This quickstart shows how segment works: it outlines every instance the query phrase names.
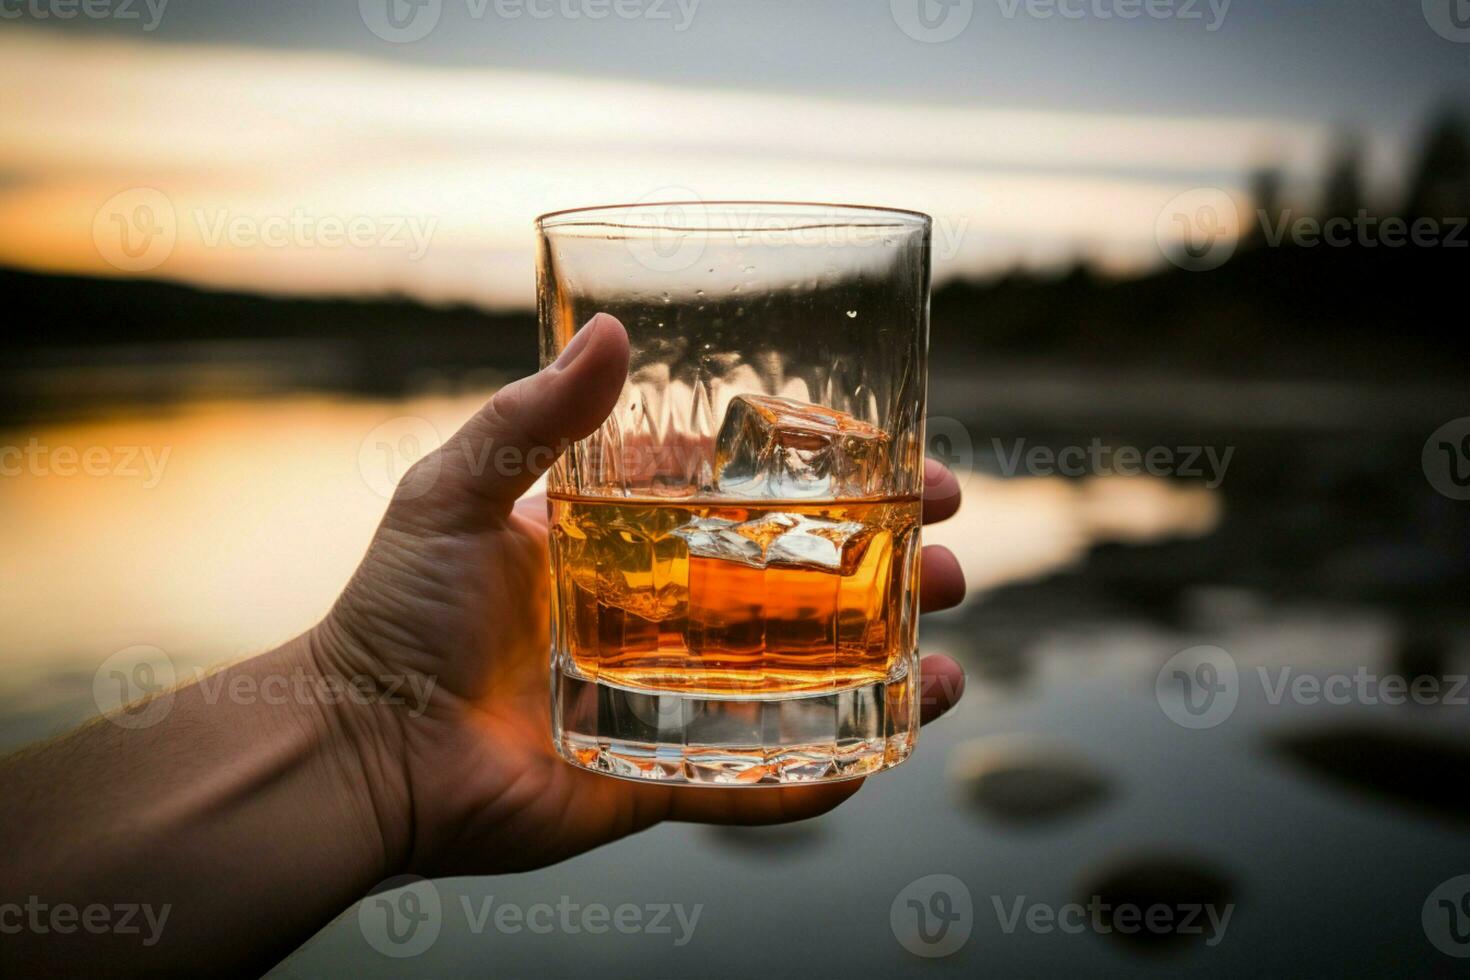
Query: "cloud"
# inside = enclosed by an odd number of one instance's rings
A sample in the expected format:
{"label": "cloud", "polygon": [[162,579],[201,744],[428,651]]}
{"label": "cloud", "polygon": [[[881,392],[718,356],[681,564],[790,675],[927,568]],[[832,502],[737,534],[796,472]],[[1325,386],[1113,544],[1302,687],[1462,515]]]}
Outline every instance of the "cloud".
{"label": "cloud", "polygon": [[[211,284],[290,291],[405,291],[428,298],[523,306],[530,299],[533,215],[556,208],[648,198],[666,187],[689,188],[703,197],[849,200],[927,210],[954,233],[952,247],[936,256],[940,276],[1020,262],[1045,264],[1085,254],[1124,268],[1154,261],[1153,224],[1161,206],[1181,190],[1203,183],[1231,183],[1264,159],[1307,171],[1323,154],[1327,135],[1319,128],[1277,119],[1158,117],[969,108],[708,89],[476,68],[426,68],[345,55],[67,38],[20,29],[0,38],[0,169],[16,179],[0,189],[0,260],[49,268],[106,271],[91,236],[96,209],[123,189],[145,185],[165,192],[180,216],[179,243],[154,274]],[[196,233],[223,213],[260,224],[299,211],[312,217],[411,216],[436,222],[433,244],[421,260],[362,249],[236,247]]]}

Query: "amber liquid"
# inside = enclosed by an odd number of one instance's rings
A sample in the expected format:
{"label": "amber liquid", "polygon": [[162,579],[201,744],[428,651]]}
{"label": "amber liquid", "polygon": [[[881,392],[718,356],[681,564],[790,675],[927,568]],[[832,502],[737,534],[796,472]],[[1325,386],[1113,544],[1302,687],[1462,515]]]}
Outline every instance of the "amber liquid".
{"label": "amber liquid", "polygon": [[[554,650],[583,678],[645,690],[751,698],[836,690],[885,681],[913,649],[917,600],[920,503],[916,497],[815,503],[619,501],[552,495],[550,509]],[[723,545],[714,548],[688,531],[701,524],[720,528]],[[718,555],[734,543],[739,558]]]}

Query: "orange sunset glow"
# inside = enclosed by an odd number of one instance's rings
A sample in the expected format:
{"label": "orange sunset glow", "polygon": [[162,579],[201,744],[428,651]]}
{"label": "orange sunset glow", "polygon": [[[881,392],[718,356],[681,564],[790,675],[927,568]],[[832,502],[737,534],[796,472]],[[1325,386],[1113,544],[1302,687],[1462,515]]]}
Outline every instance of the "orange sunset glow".
{"label": "orange sunset glow", "polygon": [[[113,275],[139,273],[214,286],[281,292],[402,293],[432,301],[468,301],[495,308],[530,305],[531,219],[546,210],[619,200],[778,198],[869,201],[930,212],[936,217],[936,272],[939,279],[1019,263],[1046,266],[1085,257],[1122,272],[1158,262],[1155,222],[1162,207],[1206,170],[1242,172],[1262,159],[1309,171],[1325,150],[1326,128],[1283,119],[1124,115],[990,109],[774,95],[626,81],[586,82],[552,74],[481,68],[429,68],[374,61],[364,56],[176,46],[159,49],[133,41],[59,39],[21,30],[0,35],[0,172],[0,262],[39,269]],[[108,217],[129,223],[139,190],[156,192],[154,212],[172,234],[165,254],[133,264],[97,242]]]}

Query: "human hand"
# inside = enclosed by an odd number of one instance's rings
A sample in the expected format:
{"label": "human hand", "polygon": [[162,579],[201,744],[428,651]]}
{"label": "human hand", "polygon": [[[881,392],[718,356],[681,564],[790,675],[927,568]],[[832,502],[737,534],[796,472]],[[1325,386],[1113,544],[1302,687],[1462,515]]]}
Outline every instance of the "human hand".
{"label": "human hand", "polygon": [[[555,365],[505,387],[439,449],[407,473],[355,576],[307,646],[324,672],[407,680],[406,689],[431,691],[424,706],[343,706],[366,782],[363,806],[371,808],[383,833],[386,871],[439,875],[519,871],[544,866],[668,819],[716,823],[769,823],[803,819],[826,812],[859,790],[862,780],[750,791],[643,784],[592,774],[561,761],[550,740],[547,540],[545,499],[520,499],[554,458],[550,450],[594,432],[613,408],[627,373],[629,339],[616,319],[601,313],[579,331]],[[927,612],[952,606],[964,596],[963,576],[952,553],[933,545],[922,552],[920,603]],[[922,717],[931,721],[950,707],[963,688],[963,671],[951,658],[933,656],[923,659]],[[945,519],[959,507],[959,488],[953,475],[932,461],[926,468],[925,523]],[[511,476],[472,464],[507,446],[530,464]]]}

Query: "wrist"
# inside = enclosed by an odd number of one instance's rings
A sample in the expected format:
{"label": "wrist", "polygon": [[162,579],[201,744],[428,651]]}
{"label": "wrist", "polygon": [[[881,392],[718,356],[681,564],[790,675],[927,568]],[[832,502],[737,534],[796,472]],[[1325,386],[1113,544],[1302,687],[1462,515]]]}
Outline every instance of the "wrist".
{"label": "wrist", "polygon": [[292,643],[294,657],[322,695],[312,701],[324,734],[321,744],[325,763],[337,776],[349,804],[361,818],[361,835],[374,851],[375,882],[401,872],[408,860],[413,826],[410,788],[406,763],[405,706],[401,683],[364,659],[330,616]]}

